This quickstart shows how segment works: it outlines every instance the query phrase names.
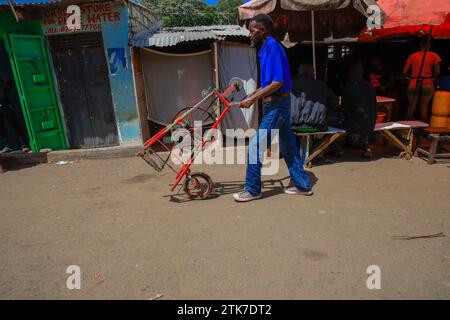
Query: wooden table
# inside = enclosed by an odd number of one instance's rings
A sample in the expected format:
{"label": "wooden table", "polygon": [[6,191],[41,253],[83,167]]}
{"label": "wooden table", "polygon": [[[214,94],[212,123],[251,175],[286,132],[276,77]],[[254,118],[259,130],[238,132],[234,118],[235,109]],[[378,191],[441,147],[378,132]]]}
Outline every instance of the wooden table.
{"label": "wooden table", "polygon": [[[347,132],[343,129],[331,127],[328,127],[327,131],[309,132],[296,132],[294,127],[294,134],[300,137],[300,155],[303,161],[304,166],[309,168],[314,158],[324,151],[337,139]],[[310,154],[311,136],[326,135],[326,139]]]}
{"label": "wooden table", "polygon": [[[412,145],[414,137],[414,129],[425,128],[429,126],[428,124],[420,121],[398,121],[396,122],[391,122],[379,123],[375,125],[374,132],[382,132],[387,137],[395,143],[402,151],[400,154],[401,157],[405,156],[411,158],[413,155]],[[397,138],[391,131],[395,131],[396,130],[408,130],[407,139],[407,144],[404,143]]]}
{"label": "wooden table", "polygon": [[[300,154],[305,167],[311,167],[312,162],[319,154],[323,152],[335,141],[346,133],[344,129],[328,127],[327,131],[309,132],[296,132],[294,126],[294,134],[300,137]],[[399,121],[397,122],[388,122],[376,124],[374,131],[377,132],[382,132],[387,138],[391,140],[402,150],[399,156],[410,158],[413,156],[413,147],[412,145],[414,137],[414,130],[428,127],[428,124],[420,121]],[[327,136],[315,150],[310,154],[311,137],[319,135],[323,135]],[[394,135],[392,131],[396,131],[397,130],[408,130],[407,139],[407,144],[404,143]]]}

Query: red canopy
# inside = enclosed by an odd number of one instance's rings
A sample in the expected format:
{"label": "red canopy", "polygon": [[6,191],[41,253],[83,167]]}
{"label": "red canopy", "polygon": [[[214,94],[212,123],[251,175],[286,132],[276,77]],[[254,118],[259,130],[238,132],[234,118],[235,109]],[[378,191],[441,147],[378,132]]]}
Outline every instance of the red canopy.
{"label": "red canopy", "polygon": [[365,41],[376,40],[382,38],[416,34],[420,32],[429,33],[432,25],[432,35],[436,38],[450,38],[450,0],[379,0],[378,4],[387,16],[382,29],[373,29],[369,32],[366,32],[359,37],[359,41]]}
{"label": "red canopy", "polygon": [[279,40],[283,40],[287,31],[291,41],[297,42],[308,40],[312,40],[312,29],[311,12],[314,11],[314,29],[315,39],[323,39],[332,36],[336,39],[352,36],[357,36],[366,25],[368,15],[366,11],[367,7],[377,3],[373,0],[252,0],[238,7],[239,18],[242,24],[247,20],[260,13],[270,14],[274,22],[273,36]]}

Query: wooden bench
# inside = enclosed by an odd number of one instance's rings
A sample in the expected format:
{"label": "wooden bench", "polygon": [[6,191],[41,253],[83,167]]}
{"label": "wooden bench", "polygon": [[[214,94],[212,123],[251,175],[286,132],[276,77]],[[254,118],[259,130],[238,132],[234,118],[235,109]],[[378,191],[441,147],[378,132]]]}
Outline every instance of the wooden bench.
{"label": "wooden bench", "polygon": [[443,142],[450,141],[450,128],[446,127],[430,127],[423,130],[426,132],[426,137],[431,140],[430,148],[428,151],[421,148],[420,142],[422,142],[419,135],[418,147],[415,151],[415,156],[420,157],[421,154],[426,155],[428,164],[432,164],[436,162],[436,159],[450,159],[450,152],[444,153],[437,153],[439,145],[439,143]]}

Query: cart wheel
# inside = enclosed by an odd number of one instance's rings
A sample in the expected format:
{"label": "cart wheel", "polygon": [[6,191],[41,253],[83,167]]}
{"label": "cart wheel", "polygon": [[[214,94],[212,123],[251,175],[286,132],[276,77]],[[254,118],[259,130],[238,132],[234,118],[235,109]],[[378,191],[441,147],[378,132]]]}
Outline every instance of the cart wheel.
{"label": "cart wheel", "polygon": [[213,183],[211,178],[207,174],[203,173],[193,173],[187,177],[185,181],[184,188],[190,198],[198,200],[204,199],[209,196],[213,188]]}

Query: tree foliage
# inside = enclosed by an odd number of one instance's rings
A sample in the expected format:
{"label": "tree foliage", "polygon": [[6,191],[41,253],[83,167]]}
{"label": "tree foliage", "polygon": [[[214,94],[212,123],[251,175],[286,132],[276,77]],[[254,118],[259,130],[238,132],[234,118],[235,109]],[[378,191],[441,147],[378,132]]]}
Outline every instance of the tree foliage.
{"label": "tree foliage", "polygon": [[191,26],[223,24],[236,24],[237,7],[243,3],[243,0],[219,0],[216,6],[207,5],[203,0],[142,0],[141,4],[145,6],[160,16],[164,27]]}
{"label": "tree foliage", "polygon": [[220,23],[223,24],[236,24],[237,22],[237,7],[238,7],[243,4],[243,0],[219,0],[217,5],[216,7],[216,11],[219,15]]}

